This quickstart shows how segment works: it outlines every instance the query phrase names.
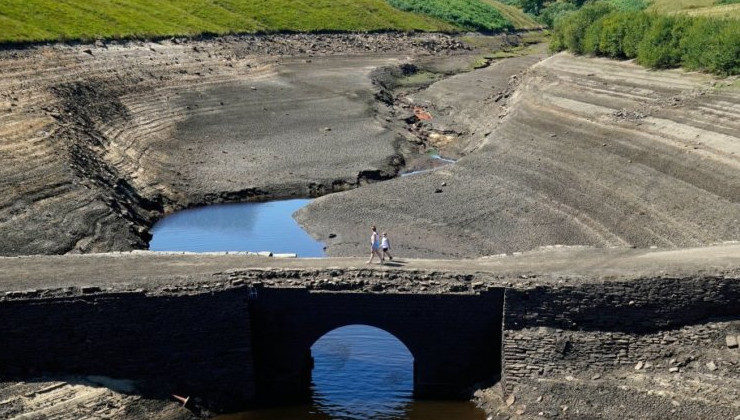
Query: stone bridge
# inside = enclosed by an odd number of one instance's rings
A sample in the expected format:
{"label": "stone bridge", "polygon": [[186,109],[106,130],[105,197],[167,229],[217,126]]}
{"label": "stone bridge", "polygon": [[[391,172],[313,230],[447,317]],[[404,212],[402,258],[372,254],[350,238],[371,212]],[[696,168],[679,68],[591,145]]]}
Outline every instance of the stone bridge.
{"label": "stone bridge", "polygon": [[323,335],[339,327],[355,324],[363,324],[380,328],[392,334],[407,346],[414,359],[414,393],[416,397],[427,398],[469,397],[477,385],[490,381],[500,374],[503,297],[503,287],[476,294],[388,294],[366,293],[313,293],[303,288],[281,289],[263,287],[249,304],[257,390],[259,399],[264,400],[277,396],[281,398],[307,396],[311,379],[312,362],[310,348]]}
{"label": "stone bridge", "polygon": [[500,380],[507,393],[523,381],[543,374],[576,372],[595,367],[609,368],[658,358],[665,338],[690,345],[719,342],[724,336],[696,332],[689,327],[720,317],[731,323],[740,319],[740,274],[736,267],[740,246],[733,245],[700,251],[579,250],[474,261],[409,261],[402,267],[367,267],[362,260],[340,259],[279,261],[235,255],[163,255],[149,254],[0,258],[0,381],[30,381],[64,375],[66,381],[91,375],[131,380],[138,395],[169,400],[172,394],[191,395],[195,403],[220,411],[233,411],[270,400],[293,401],[308,396],[311,368],[310,346],[324,334],[344,325],[363,324],[381,328],[402,341],[414,356],[414,389],[418,397],[468,397],[474,388]]}

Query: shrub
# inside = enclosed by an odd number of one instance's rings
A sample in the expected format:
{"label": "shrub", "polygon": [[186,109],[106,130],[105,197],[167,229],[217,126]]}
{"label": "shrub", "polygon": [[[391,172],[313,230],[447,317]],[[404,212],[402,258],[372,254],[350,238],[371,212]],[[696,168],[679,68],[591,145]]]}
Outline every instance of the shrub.
{"label": "shrub", "polygon": [[555,21],[577,10],[577,8],[574,4],[566,2],[555,2],[544,8],[539,17],[538,20],[542,23],[553,28]]}
{"label": "shrub", "polygon": [[740,74],[740,27],[735,20],[724,20],[716,36],[711,38],[708,47],[704,50],[707,57],[705,68],[712,72],[724,75],[733,75]]}
{"label": "shrub", "polygon": [[452,23],[468,30],[496,32],[513,29],[512,23],[502,16],[500,12],[495,8],[478,0],[387,0],[389,4],[401,10],[424,14]]}
{"label": "shrub", "polygon": [[687,29],[679,43],[682,55],[682,66],[692,70],[708,68],[711,60],[711,50],[714,44],[714,40],[718,37],[721,30],[721,21],[705,18],[696,18],[694,21]]}
{"label": "shrub", "polygon": [[600,36],[602,35],[604,18],[598,19],[586,28],[583,36],[581,49],[581,53],[586,54],[601,55],[599,50]]}
{"label": "shrub", "polygon": [[593,35],[598,42],[593,53],[614,58],[626,58],[624,50],[624,41],[631,19],[636,13],[613,13],[603,17],[591,27],[596,29],[598,23],[598,33]]}
{"label": "shrub", "polygon": [[654,68],[670,68],[679,66],[682,60],[683,55],[680,46],[680,41],[686,31],[690,25],[690,19],[685,17],[659,16],[653,20],[651,26],[638,46],[637,57],[638,62],[643,65]]}
{"label": "shrub", "polygon": [[648,6],[648,2],[645,0],[608,0],[608,2],[614,6],[616,10],[625,11],[640,11],[646,9]]}
{"label": "shrub", "polygon": [[627,22],[622,43],[622,51],[625,58],[631,59],[637,57],[639,45],[652,25],[656,15],[644,13],[626,13],[625,18]]}
{"label": "shrub", "polygon": [[638,12],[627,12],[615,11],[604,13],[604,9],[589,10],[590,5],[556,22],[551,49],[556,50],[567,49],[577,54],[586,53],[617,58],[636,58],[640,64],[654,68],[668,68],[682,66],[690,70],[702,70],[724,75],[740,74],[740,27],[735,20],[704,17],[672,16],[664,16]]}
{"label": "shrub", "polygon": [[557,24],[555,36],[550,48],[556,50],[567,49],[577,54],[582,54],[584,51],[584,39],[587,29],[600,18],[614,11],[613,6],[607,3],[601,2],[588,4],[575,13],[570,14],[559,20]]}

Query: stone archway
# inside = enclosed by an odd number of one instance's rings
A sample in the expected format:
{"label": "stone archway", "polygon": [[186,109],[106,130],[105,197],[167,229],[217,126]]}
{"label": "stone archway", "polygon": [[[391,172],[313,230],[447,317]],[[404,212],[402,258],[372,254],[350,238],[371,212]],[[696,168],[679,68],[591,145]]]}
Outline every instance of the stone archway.
{"label": "stone archway", "polygon": [[265,402],[284,402],[310,398],[311,362],[310,346],[329,331],[349,324],[364,324],[383,329],[403,342],[414,356],[416,368],[414,395],[423,398],[468,398],[476,384],[491,380],[501,373],[501,348],[503,297],[503,289],[496,289],[478,294],[394,294],[313,292],[300,288],[262,288],[249,305],[257,395],[258,400]]}

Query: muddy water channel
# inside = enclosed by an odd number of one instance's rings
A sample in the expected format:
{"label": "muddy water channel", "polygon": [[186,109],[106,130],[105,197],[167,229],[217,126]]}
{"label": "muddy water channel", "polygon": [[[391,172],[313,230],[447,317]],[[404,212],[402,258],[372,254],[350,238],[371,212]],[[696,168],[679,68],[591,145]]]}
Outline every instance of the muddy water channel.
{"label": "muddy water channel", "polygon": [[[452,401],[418,401],[413,399],[413,357],[407,348],[391,334],[377,328],[363,325],[351,325],[331,331],[318,340],[311,348],[314,365],[312,376],[312,399],[310,404],[258,410],[222,416],[217,420],[385,419],[404,420],[483,420],[486,416],[470,402]],[[292,217],[293,213],[311,201],[303,199],[272,202],[216,205],[182,211],[166,217],[154,226],[150,250],[162,251],[210,252],[217,251],[270,251],[274,253],[295,253],[303,257],[323,257],[323,245],[304,232]]]}

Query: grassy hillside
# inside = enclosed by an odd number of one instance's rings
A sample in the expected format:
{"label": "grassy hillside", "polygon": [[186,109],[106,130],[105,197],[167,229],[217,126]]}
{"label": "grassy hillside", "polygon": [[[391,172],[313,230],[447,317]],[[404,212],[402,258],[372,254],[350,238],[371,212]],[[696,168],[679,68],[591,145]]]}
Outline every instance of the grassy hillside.
{"label": "grassy hillside", "polygon": [[740,18],[740,3],[736,0],[653,0],[648,10],[660,13],[670,14],[679,13],[685,13],[694,16],[725,17],[734,18]]}
{"label": "grassy hillside", "polygon": [[315,31],[322,30],[345,31],[404,30],[449,31],[457,29],[453,25],[431,17],[401,11],[392,7],[384,0],[133,0],[1,0],[0,5],[0,42],[17,41],[44,41],[49,40],[140,37],[151,36],[190,35],[205,33],[220,34],[265,31]]}
{"label": "grassy hillside", "polygon": [[496,32],[504,30],[514,29],[513,24],[500,13],[498,9],[480,0],[387,0],[390,4],[399,9],[424,14],[450,22],[466,30],[479,31],[492,31]]}
{"label": "grassy hillside", "polygon": [[481,0],[482,2],[490,5],[498,10],[502,16],[511,22],[516,29],[533,29],[543,27],[540,23],[536,21],[529,15],[523,12],[520,8],[494,0]]}

